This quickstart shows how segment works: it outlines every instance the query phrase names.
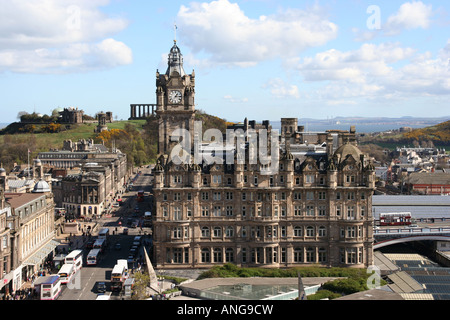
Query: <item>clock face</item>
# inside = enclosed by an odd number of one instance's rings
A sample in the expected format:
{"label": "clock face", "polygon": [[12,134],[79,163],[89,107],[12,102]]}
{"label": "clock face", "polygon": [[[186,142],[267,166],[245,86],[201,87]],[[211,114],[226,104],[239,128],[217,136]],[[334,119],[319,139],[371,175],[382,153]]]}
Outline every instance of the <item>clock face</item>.
{"label": "clock face", "polygon": [[182,93],[180,91],[176,90],[172,91],[171,91],[169,95],[169,101],[172,103],[180,103],[182,99]]}

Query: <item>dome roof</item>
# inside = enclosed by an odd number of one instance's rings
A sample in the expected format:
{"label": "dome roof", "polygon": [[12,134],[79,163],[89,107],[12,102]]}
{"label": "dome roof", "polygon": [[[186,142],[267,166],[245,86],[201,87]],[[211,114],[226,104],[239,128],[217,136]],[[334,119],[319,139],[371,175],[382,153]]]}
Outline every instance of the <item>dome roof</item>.
{"label": "dome roof", "polygon": [[165,75],[169,76],[175,71],[182,77],[186,75],[186,74],[183,68],[183,55],[182,55],[180,50],[175,41],[173,46],[170,51],[168,62],[168,68]]}
{"label": "dome roof", "polygon": [[363,153],[355,146],[351,144],[348,143],[341,146],[335,151],[334,156],[338,158],[340,163],[341,162],[343,161],[348,157],[346,156],[350,155],[357,161],[359,161],[360,157]]}
{"label": "dome roof", "polygon": [[40,193],[51,192],[50,188],[48,184],[48,183],[43,180],[40,180],[40,181],[36,183],[32,192],[35,193]]}

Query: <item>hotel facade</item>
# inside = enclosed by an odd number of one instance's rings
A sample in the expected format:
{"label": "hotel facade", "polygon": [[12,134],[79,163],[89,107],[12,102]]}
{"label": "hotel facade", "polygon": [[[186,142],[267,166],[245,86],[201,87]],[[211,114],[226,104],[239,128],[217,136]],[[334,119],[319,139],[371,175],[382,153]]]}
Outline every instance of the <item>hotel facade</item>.
{"label": "hotel facade", "polygon": [[[253,266],[278,268],[314,265],[364,268],[373,264],[373,236],[372,195],[375,188],[375,169],[370,159],[357,148],[354,127],[347,131],[305,132],[296,118],[281,118],[281,134],[272,136],[275,132],[268,121],[258,124],[254,121],[246,121],[229,128],[244,137],[244,144],[235,146],[224,145],[221,151],[215,148],[211,151],[194,129],[195,72],[189,75],[184,72],[182,56],[176,42],[170,52],[167,72],[163,74],[157,73],[157,96],[156,113],[159,120],[159,158],[154,170],[153,194],[154,198],[153,231],[154,241],[153,260],[159,268],[205,268],[230,262],[240,266]],[[267,154],[277,159],[275,171],[267,173],[267,164],[258,159],[255,163],[251,157],[251,138],[256,132],[257,140],[263,134],[277,139],[269,141]],[[180,144],[181,139],[175,139],[173,132],[176,128],[185,129],[191,137],[191,142],[200,141],[200,145],[190,144],[191,156],[187,162],[174,161],[173,153],[174,147]],[[195,161],[194,150],[217,160],[220,158],[225,161]]]}

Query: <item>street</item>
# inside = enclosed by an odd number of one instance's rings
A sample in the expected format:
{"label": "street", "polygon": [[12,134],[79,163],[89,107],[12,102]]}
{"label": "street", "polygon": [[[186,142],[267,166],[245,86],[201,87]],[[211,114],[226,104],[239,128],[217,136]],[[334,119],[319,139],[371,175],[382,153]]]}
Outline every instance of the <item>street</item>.
{"label": "street", "polygon": [[[151,211],[151,200],[149,196],[152,176],[150,175],[151,169],[146,167],[138,170],[142,173],[136,175],[131,181],[133,186],[124,192],[121,196],[123,203],[120,207],[114,207],[110,215],[103,216],[97,221],[98,225],[97,232],[103,228],[109,228],[108,244],[105,250],[101,255],[100,261],[94,266],[88,266],[86,263],[86,257],[90,249],[83,248],[84,259],[82,268],[78,271],[69,284],[63,286],[62,293],[58,300],[94,300],[98,297],[97,287],[97,283],[105,281],[106,287],[105,295],[110,295],[110,299],[122,299],[120,292],[111,292],[110,285],[112,270],[116,264],[118,259],[128,259],[133,240],[137,235],[144,236],[145,240],[150,240],[151,228],[141,228],[144,212]],[[143,245],[140,245],[135,259],[137,263],[129,263],[129,271],[138,266],[138,262],[143,260]],[[143,202],[136,202],[136,196],[138,190],[145,190],[145,197]],[[128,229],[128,234],[124,234],[124,229]],[[150,245],[145,249],[151,250]],[[120,248],[115,245],[120,243]]]}

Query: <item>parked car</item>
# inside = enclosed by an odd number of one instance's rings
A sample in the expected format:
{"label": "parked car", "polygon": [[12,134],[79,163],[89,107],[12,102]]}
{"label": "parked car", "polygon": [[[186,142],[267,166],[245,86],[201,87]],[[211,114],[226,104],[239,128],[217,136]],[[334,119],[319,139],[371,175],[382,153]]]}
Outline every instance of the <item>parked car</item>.
{"label": "parked car", "polygon": [[97,293],[105,293],[106,291],[106,283],[104,282],[98,282],[97,285],[97,289],[96,287]]}

